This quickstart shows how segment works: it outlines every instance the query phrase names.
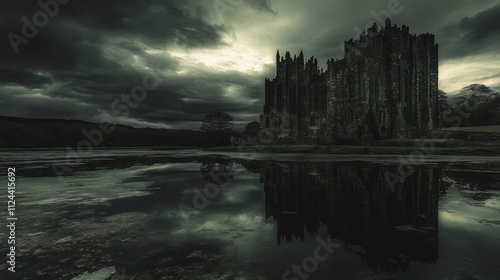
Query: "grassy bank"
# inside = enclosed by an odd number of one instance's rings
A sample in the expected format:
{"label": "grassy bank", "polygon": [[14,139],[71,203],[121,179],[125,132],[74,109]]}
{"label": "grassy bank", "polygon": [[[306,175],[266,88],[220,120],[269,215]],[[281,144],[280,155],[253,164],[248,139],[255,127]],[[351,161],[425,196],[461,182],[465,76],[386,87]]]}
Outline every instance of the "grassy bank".
{"label": "grassy bank", "polygon": [[[373,142],[368,145],[333,145],[329,146],[313,145],[294,145],[286,144],[278,145],[256,146],[254,150],[261,152],[280,153],[304,153],[327,154],[380,154],[403,155],[417,154],[434,155],[496,156],[500,156],[500,126],[477,126],[475,127],[469,127],[447,128],[443,129],[446,135],[438,139],[426,139],[382,140]],[[236,146],[219,147],[208,149],[212,151],[243,152],[252,148],[247,146],[242,149]]]}
{"label": "grassy bank", "polygon": [[457,127],[447,128],[443,128],[443,130],[448,131],[454,131],[473,132],[477,132],[496,133],[500,133],[500,126],[472,126],[468,127]]}
{"label": "grassy bank", "polygon": [[[500,147],[490,146],[485,147],[481,146],[446,147],[434,147],[427,145],[426,148],[420,148],[417,146],[335,146],[301,145],[272,145],[270,146],[254,146],[255,150],[260,152],[281,153],[304,153],[327,154],[389,154],[400,155],[421,154],[445,155],[496,156],[500,156]],[[219,147],[208,149],[210,151],[241,152],[250,151],[251,147],[246,146],[243,150],[236,146],[232,146],[228,147]]]}

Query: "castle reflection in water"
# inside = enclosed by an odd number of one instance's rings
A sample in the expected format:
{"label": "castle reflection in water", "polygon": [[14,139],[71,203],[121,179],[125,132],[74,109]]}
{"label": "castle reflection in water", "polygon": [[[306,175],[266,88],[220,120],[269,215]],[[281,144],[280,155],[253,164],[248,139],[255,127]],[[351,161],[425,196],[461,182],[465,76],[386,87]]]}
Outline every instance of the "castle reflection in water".
{"label": "castle reflection in water", "polygon": [[285,241],[289,242],[297,238],[303,241],[307,234],[317,234],[320,227],[326,226],[329,237],[345,241],[344,248],[358,254],[371,267],[390,271],[398,269],[408,270],[410,260],[425,263],[435,263],[438,257],[438,200],[442,174],[442,169],[426,166],[416,166],[412,173],[402,182],[392,186],[386,181],[385,171],[397,172],[397,167],[365,162],[350,163],[346,162],[336,163],[263,162],[259,164],[260,180],[264,187],[266,196],[266,219],[275,219],[277,226],[277,237],[278,243]]}

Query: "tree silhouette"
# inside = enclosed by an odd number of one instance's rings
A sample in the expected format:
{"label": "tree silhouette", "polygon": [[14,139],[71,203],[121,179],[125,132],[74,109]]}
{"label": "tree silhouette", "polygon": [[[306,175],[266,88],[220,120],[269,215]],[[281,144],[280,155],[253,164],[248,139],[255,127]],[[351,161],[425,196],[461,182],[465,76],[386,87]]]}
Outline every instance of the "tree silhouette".
{"label": "tree silhouette", "polygon": [[233,179],[235,171],[234,165],[232,161],[220,161],[218,162],[214,162],[204,163],[200,166],[200,170],[204,179],[209,182],[219,185],[223,184]]}
{"label": "tree silhouette", "polygon": [[443,115],[448,114],[451,109],[451,105],[450,104],[447,93],[441,90],[439,90],[438,93],[438,102],[439,112],[441,116],[440,121],[441,119],[441,126],[443,127],[447,125],[448,125],[444,120]]}
{"label": "tree silhouette", "polygon": [[233,132],[233,122],[232,124],[233,118],[229,114],[221,112],[214,112],[206,115],[204,119],[200,128],[200,131],[203,132],[220,133],[229,134]]}
{"label": "tree silhouette", "polygon": [[251,121],[253,122],[249,122],[245,127],[245,129],[244,134],[248,136],[257,136],[260,130],[260,123],[256,121]]}
{"label": "tree silhouette", "polygon": [[458,94],[458,105],[462,106],[465,105],[476,105],[474,104],[468,104],[472,102],[480,104],[488,102],[499,94],[495,92],[490,88],[482,84],[473,84],[468,86],[461,89]]}
{"label": "tree silhouette", "polygon": [[482,84],[473,84],[461,89],[457,96],[459,98],[455,108],[471,114],[464,120],[464,125],[468,126],[495,125],[499,123],[500,105],[500,95],[492,89]]}

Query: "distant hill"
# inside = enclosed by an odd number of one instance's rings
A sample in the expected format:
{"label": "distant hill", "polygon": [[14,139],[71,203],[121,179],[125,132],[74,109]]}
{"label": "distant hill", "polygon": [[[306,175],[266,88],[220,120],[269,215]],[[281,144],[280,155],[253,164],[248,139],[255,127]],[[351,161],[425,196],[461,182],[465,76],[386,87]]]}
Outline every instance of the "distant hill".
{"label": "distant hill", "polygon": [[[103,133],[99,123],[94,123],[76,120],[23,118],[0,116],[0,148],[42,148],[76,146],[88,140],[84,145],[91,143],[93,147],[130,147],[153,146],[183,146],[210,147],[230,145],[230,140],[228,135],[215,135],[189,130],[156,129],[150,128],[135,128],[130,126],[120,125],[115,125],[114,130],[110,133]],[[88,137],[84,133],[85,131],[92,136]],[[101,141],[100,132],[103,136]]]}
{"label": "distant hill", "polygon": [[459,96],[456,94],[454,95],[448,95],[448,103],[453,106],[457,105],[457,104],[460,100]]}

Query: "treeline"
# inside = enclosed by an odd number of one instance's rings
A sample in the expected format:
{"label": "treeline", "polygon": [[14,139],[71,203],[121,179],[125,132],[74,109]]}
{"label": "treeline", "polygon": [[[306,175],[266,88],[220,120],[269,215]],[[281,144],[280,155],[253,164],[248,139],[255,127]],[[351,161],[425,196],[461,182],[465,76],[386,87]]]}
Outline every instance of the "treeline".
{"label": "treeline", "polygon": [[492,89],[482,84],[473,84],[461,89],[457,95],[451,96],[442,91],[439,91],[439,99],[440,111],[442,115],[441,119],[443,127],[449,127],[455,124],[446,120],[449,119],[455,115],[459,115],[461,118],[461,126],[481,126],[500,125],[500,94]]}
{"label": "treeline", "polygon": [[[177,146],[210,147],[230,145],[230,139],[228,135],[210,133],[188,130],[157,129],[149,128],[134,128],[130,126],[106,124],[107,125],[76,120],[46,119],[36,119],[8,117],[0,116],[0,148],[37,148],[74,147],[80,144],[86,145],[90,142],[93,147],[131,147],[154,146]],[[109,129],[114,128],[112,132],[106,133],[105,128]]]}

